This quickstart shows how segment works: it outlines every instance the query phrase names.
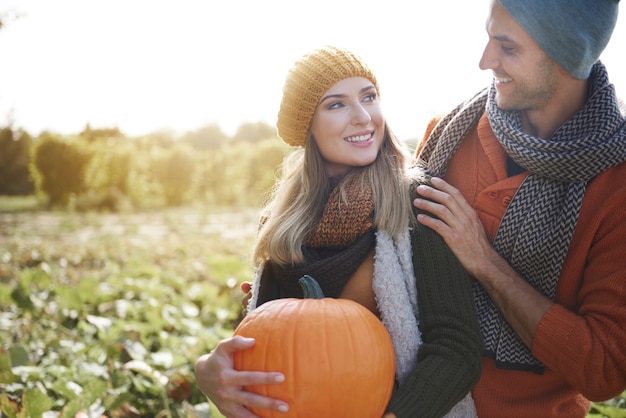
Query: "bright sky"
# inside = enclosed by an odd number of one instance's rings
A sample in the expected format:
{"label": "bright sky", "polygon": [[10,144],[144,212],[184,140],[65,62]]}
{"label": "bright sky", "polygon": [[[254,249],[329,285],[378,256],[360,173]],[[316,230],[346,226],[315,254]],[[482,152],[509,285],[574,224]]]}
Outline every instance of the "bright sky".
{"label": "bright sky", "polygon": [[[488,83],[492,75],[477,68],[486,38],[484,26],[489,0],[456,0],[421,2],[401,0],[318,0],[314,2],[277,0],[0,0],[0,13],[6,22],[0,33],[0,127],[12,119],[14,128],[22,127],[35,136],[45,129],[65,134],[78,133],[88,123],[94,128],[118,127],[128,136],[138,136],[166,128],[180,134],[215,122],[228,134],[233,134],[241,123],[263,121],[273,125],[286,72],[294,60],[309,49],[329,43],[348,47],[362,56],[377,73],[387,117],[396,133],[404,139],[421,136],[427,120],[435,113],[447,110]],[[626,94],[626,58],[622,52],[626,43],[626,18],[623,12],[612,40],[602,57],[619,92]],[[7,21],[5,14],[10,11],[19,14],[19,18]]]}

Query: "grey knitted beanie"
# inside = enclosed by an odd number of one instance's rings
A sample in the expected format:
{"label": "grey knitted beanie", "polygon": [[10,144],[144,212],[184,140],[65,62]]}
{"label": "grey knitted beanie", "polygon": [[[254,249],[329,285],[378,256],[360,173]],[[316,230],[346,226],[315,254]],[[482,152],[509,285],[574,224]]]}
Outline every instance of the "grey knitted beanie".
{"label": "grey knitted beanie", "polygon": [[598,59],[609,41],[617,20],[619,0],[499,0],[502,5],[508,12],[548,55],[575,78],[585,79],[589,76],[592,66]]}

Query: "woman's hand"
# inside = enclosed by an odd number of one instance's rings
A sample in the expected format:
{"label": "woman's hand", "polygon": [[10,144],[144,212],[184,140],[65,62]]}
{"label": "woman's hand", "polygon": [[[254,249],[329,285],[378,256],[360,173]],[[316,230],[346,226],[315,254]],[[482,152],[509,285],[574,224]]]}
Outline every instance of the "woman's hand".
{"label": "woman's hand", "polygon": [[239,336],[234,336],[220,342],[210,354],[203,355],[196,361],[195,368],[196,381],[200,389],[215,404],[222,414],[230,418],[259,418],[245,407],[248,406],[271,409],[283,412],[288,411],[288,406],[285,402],[245,391],[242,386],[264,384],[274,384],[284,382],[284,375],[276,372],[238,371],[234,369],[233,360],[233,353],[239,350],[248,349],[254,345],[255,340],[251,338],[246,338]]}

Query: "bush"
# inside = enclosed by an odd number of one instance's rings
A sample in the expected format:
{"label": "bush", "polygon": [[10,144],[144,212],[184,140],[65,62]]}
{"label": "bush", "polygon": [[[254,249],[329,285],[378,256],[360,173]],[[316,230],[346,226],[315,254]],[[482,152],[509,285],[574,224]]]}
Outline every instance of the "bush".
{"label": "bush", "polygon": [[30,150],[32,139],[28,133],[21,131],[15,131],[9,127],[0,129],[0,195],[26,195],[34,193],[34,185],[29,173],[30,154]]}
{"label": "bush", "polygon": [[84,174],[90,155],[86,148],[76,141],[50,133],[44,133],[38,137],[31,149],[31,157],[30,172],[35,182],[36,192],[47,200],[49,207],[59,206],[67,207],[71,200],[81,193],[85,191]]}
{"label": "bush", "polygon": [[152,162],[152,173],[158,184],[160,185],[161,191],[167,205],[174,206],[189,202],[194,197],[194,184],[196,169],[196,158],[192,148],[185,144],[179,143],[170,148],[162,148],[155,150]]}
{"label": "bush", "polygon": [[91,157],[85,172],[85,192],[77,198],[77,208],[86,210],[91,209],[118,211],[131,208],[130,195],[131,190],[130,179],[135,167],[135,160],[133,156],[135,147],[128,143],[119,143],[111,144],[107,142],[99,142],[89,146]]}
{"label": "bush", "polygon": [[264,199],[273,187],[276,180],[276,173],[283,160],[290,151],[288,146],[275,138],[270,138],[253,143],[239,142],[225,146],[214,152],[203,154],[200,158],[200,167],[199,178],[197,182],[198,195],[210,204],[229,205],[245,204],[257,206],[263,203]]}
{"label": "bush", "polygon": [[268,135],[264,124],[248,124],[238,131],[239,138],[252,135],[254,139],[217,142],[219,134],[214,127],[204,129],[196,135],[188,134],[180,141],[162,132],[135,139],[124,138],[117,130],[86,130],[77,137],[64,137],[47,132],[36,138],[31,149],[30,173],[35,183],[37,195],[51,207],[67,207],[81,211],[92,210],[123,211],[133,209],[151,209],[193,203],[207,203],[213,206],[227,206],[239,204],[259,205],[273,188],[277,170],[291,148],[274,136],[258,140],[259,135]]}

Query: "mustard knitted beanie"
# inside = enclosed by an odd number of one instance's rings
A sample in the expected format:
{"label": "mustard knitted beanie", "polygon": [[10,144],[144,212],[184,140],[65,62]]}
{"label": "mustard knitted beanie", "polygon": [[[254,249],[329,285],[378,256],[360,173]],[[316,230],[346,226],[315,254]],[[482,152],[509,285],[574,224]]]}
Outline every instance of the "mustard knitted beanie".
{"label": "mustard knitted beanie", "polygon": [[355,77],[363,77],[369,79],[374,85],[378,93],[379,88],[376,78],[367,65],[356,55],[345,49],[332,46],[326,46],[307,53],[296,61],[289,71],[283,89],[283,95],[278,114],[276,126],[279,137],[290,146],[304,146],[313,116],[317,106],[324,93],[336,83],[346,78]]}

